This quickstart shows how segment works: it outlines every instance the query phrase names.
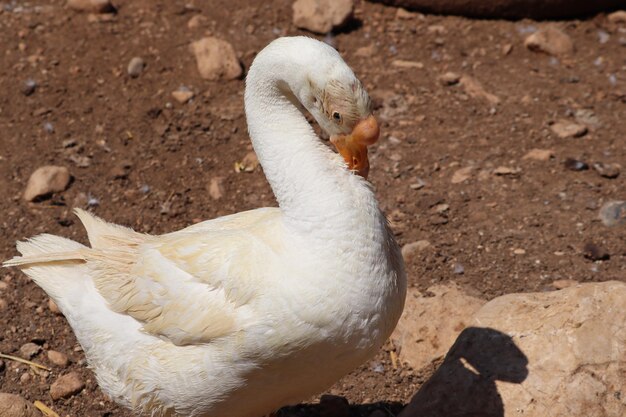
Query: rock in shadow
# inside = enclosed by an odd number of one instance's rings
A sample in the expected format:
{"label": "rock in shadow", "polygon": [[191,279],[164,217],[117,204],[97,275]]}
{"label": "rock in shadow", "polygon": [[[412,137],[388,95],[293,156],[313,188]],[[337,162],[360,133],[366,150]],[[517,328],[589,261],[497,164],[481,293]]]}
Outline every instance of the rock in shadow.
{"label": "rock in shadow", "polygon": [[469,327],[462,332],[446,356],[442,364],[429,381],[424,384],[411,400],[410,404],[401,412],[399,417],[504,417],[504,410],[502,399],[497,389],[496,381],[503,381],[511,383],[522,383],[528,375],[528,359],[508,335],[489,328]]}

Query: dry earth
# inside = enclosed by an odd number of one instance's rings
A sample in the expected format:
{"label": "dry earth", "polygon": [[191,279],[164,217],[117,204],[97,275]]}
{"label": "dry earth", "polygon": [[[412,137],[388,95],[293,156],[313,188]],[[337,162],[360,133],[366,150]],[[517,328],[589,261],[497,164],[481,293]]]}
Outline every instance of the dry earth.
{"label": "dry earth", "polygon": [[[458,17],[396,15],[396,10],[379,4],[357,3],[356,20],[345,31],[325,38],[336,46],[364,82],[376,102],[384,136],[372,151],[371,180],[402,244],[426,239],[431,244],[408,262],[410,285],[424,289],[435,283],[454,281],[487,299],[510,292],[552,291],[551,282],[562,279],[582,281],[626,280],[626,235],[624,226],[607,227],[598,219],[599,209],[609,200],[626,200],[626,26],[609,22],[603,14],[584,21],[553,22],[572,38],[576,52],[559,58],[525,49],[524,38],[544,24],[532,21],[476,21]],[[13,257],[15,241],[46,231],[85,242],[85,233],[70,210],[84,206],[105,219],[149,233],[169,232],[204,219],[276,203],[260,167],[249,173],[235,171],[234,166],[250,151],[242,105],[243,81],[211,82],[201,79],[187,45],[208,34],[230,41],[246,69],[262,47],[278,36],[304,33],[291,24],[291,2],[119,0],[119,13],[109,20],[67,10],[62,0],[0,2],[0,128],[0,259]],[[51,312],[43,292],[16,270],[1,270],[0,275],[0,351],[21,357],[20,347],[30,341],[43,347],[32,359],[53,368],[44,373],[6,359],[0,366],[0,391],[20,394],[31,401],[41,400],[63,416],[131,416],[105,398],[100,391],[64,318]],[[388,349],[335,385],[329,392],[346,397],[353,404],[375,404],[351,408],[354,415],[368,415],[376,408],[395,414],[433,370],[413,370],[400,364],[395,370]],[[33,170],[48,164],[67,166],[74,179],[68,190],[39,203],[26,203],[21,195]],[[76,370],[87,386],[70,399],[50,400],[49,388],[59,375]],[[552,129],[562,122],[584,124],[586,132],[580,137],[559,137]],[[620,163],[623,171],[615,178],[602,177],[592,166],[597,163]],[[128,76],[127,67],[132,57],[142,57],[147,66],[136,79]],[[183,105],[170,95],[182,85],[195,92],[195,98]],[[52,365],[45,351],[52,349],[69,355],[69,366]],[[311,415],[328,414],[328,408],[304,407],[287,412]],[[609,258],[593,262],[584,248],[592,244]],[[460,84],[446,85],[439,78],[449,71],[463,77]],[[546,159],[524,158],[533,149],[550,150]],[[589,170],[573,171],[570,158],[589,164]],[[193,17],[198,26],[187,27]],[[448,84],[457,78],[448,73]]]}

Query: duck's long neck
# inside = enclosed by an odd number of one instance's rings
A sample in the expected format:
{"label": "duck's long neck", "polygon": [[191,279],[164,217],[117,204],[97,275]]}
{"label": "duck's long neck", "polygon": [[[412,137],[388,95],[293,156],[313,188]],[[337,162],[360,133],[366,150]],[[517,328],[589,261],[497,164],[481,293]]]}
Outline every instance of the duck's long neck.
{"label": "duck's long neck", "polygon": [[368,214],[380,216],[372,190],[366,181],[347,171],[340,158],[321,142],[298,107],[297,97],[306,82],[306,74],[316,69],[315,62],[300,53],[278,49],[274,51],[264,51],[256,59],[248,74],[245,98],[245,106],[249,130],[253,145],[266,176],[288,223],[304,232],[321,233],[329,231],[350,220],[354,211],[359,211],[358,217]]}

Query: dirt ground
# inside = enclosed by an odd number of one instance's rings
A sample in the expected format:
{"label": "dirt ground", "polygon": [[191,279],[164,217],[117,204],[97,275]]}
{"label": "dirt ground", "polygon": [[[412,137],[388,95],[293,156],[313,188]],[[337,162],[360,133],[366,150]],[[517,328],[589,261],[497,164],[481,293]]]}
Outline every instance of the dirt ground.
{"label": "dirt ground", "polygon": [[[410,285],[425,289],[435,283],[454,281],[487,299],[511,292],[550,291],[552,281],[563,279],[582,281],[626,280],[626,228],[603,226],[598,217],[600,207],[609,200],[626,200],[626,27],[610,24],[602,14],[583,21],[554,22],[572,38],[577,52],[559,59],[525,49],[523,38],[545,23],[529,21],[477,21],[458,17],[424,16],[398,18],[394,8],[363,2],[357,4],[356,21],[347,30],[329,38],[356,72],[373,97],[382,126],[382,139],[372,149],[370,178],[402,244],[427,239],[431,245],[407,264]],[[205,219],[276,203],[261,169],[239,174],[233,167],[251,150],[243,112],[243,80],[211,83],[200,78],[188,43],[208,34],[231,41],[246,69],[261,48],[279,35],[305,34],[291,24],[291,1],[254,2],[242,0],[214,1],[118,0],[119,13],[111,19],[95,18],[66,9],[63,0],[3,1],[0,7],[0,257],[3,261],[15,255],[14,242],[45,231],[85,242],[85,233],[70,210],[81,206],[108,220],[149,233],[166,233]],[[45,350],[52,349],[68,354],[72,364],[44,373],[6,359],[0,367],[0,392],[18,393],[31,401],[42,400],[62,416],[131,416],[101,394],[65,318],[50,311],[46,295],[17,270],[1,270],[0,296],[7,304],[0,317],[0,353],[19,355],[20,346],[31,341],[44,347],[32,360],[50,366]],[[367,415],[376,408],[395,415],[433,370],[393,369],[388,348],[338,383],[329,392],[347,397],[355,415]],[[20,197],[30,175],[37,167],[50,164],[67,166],[75,179],[68,190],[39,203],[27,203]],[[51,382],[68,371],[78,371],[87,387],[75,397],[53,402],[48,395]],[[438,77],[449,71],[473,77],[499,101],[473,97],[461,85],[443,86]],[[565,167],[567,157],[588,163],[621,163],[623,172],[616,178],[603,178],[592,168],[576,172]],[[583,122],[589,129],[583,137],[561,139],[552,132],[551,125],[560,120]],[[125,68],[133,56],[142,56],[148,66],[138,78],[130,79]],[[183,84],[193,90],[197,97],[188,104],[177,103],[169,94]],[[609,260],[593,261],[584,256],[584,247],[591,242],[607,252]],[[534,148],[554,151],[547,161],[523,157]],[[218,200],[208,194],[211,179],[222,182],[223,194]],[[187,22],[197,14],[207,17],[195,28],[188,28]],[[467,180],[453,183],[453,175],[466,166]],[[315,408],[293,409],[288,413],[325,414]],[[33,94],[24,94],[28,79],[37,82]],[[401,67],[392,64],[396,59],[422,64]],[[128,167],[125,175],[115,175],[121,163]]]}

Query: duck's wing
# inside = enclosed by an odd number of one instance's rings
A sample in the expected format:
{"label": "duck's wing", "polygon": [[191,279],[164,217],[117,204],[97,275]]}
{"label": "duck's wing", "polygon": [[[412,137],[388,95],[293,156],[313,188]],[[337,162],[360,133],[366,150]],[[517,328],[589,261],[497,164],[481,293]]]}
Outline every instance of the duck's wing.
{"label": "duck's wing", "polygon": [[92,248],[85,251],[83,257],[92,272],[92,279],[99,292],[114,311],[131,316],[142,323],[145,332],[168,340],[177,345],[185,345],[206,343],[244,328],[254,317],[248,305],[262,289],[267,273],[267,264],[276,248],[279,233],[268,233],[278,222],[278,210],[265,213],[247,212],[250,218],[245,219],[246,213],[231,217],[230,221],[219,219],[212,225],[208,222],[162,236],[143,235],[122,227],[107,223],[85,212],[77,212],[88,232]]}

